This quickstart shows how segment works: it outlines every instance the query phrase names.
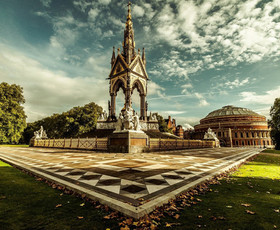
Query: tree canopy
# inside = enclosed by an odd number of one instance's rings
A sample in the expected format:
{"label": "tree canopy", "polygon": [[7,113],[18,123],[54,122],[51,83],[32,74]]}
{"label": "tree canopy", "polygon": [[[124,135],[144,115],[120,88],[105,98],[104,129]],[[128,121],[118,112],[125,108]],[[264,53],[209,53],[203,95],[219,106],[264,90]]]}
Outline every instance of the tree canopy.
{"label": "tree canopy", "polygon": [[275,149],[280,149],[280,98],[276,98],[273,105],[270,110],[270,113],[271,119],[269,122],[270,125],[272,129],[271,132],[271,136],[275,144]]}
{"label": "tree canopy", "polygon": [[13,84],[11,85],[3,81],[0,85],[0,143],[18,143],[26,126],[26,116],[22,105],[25,101],[23,94],[23,88],[18,85]]}
{"label": "tree canopy", "polygon": [[82,135],[82,134],[90,132],[96,129],[96,124],[98,118],[104,109],[93,102],[81,107],[79,106],[73,108],[66,112],[59,114],[54,114],[41,120],[36,121],[32,123],[28,123],[28,125],[25,131],[24,136],[25,142],[28,143],[30,139],[33,135],[35,131],[40,129],[40,126],[43,126],[49,138],[64,138],[77,137]]}
{"label": "tree canopy", "polygon": [[172,130],[170,129],[168,129],[167,124],[164,119],[161,115],[157,114],[157,118],[159,126],[160,133],[161,132],[167,132],[172,133]]}

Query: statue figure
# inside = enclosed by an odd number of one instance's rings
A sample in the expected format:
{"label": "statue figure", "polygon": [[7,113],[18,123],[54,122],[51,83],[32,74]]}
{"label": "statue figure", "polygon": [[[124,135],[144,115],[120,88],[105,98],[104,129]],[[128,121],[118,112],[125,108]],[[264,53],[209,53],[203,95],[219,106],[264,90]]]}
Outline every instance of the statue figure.
{"label": "statue figure", "polygon": [[138,114],[136,113],[133,118],[134,120],[134,130],[139,131],[141,130],[141,127]]}
{"label": "statue figure", "polygon": [[103,119],[107,120],[108,117],[106,111],[104,109],[103,115]]}
{"label": "statue figure", "polygon": [[124,130],[131,130],[133,126],[132,119],[132,114],[133,112],[131,111],[131,107],[130,109],[126,109],[124,112],[124,123],[123,121],[124,126]]}
{"label": "statue figure", "polygon": [[117,132],[122,130],[123,126],[122,128],[123,124],[123,117],[121,113],[120,112],[119,117],[117,121],[116,126],[115,132],[116,130]]}
{"label": "statue figure", "polygon": [[104,115],[105,114],[101,113],[98,119],[99,120],[104,120]]}
{"label": "statue figure", "polygon": [[34,132],[34,138],[37,139],[47,139],[48,138],[46,132],[43,128],[43,126],[41,126],[40,129]]}
{"label": "statue figure", "polygon": [[217,138],[215,133],[214,133],[210,127],[209,127],[207,131],[204,135],[204,139],[207,140],[214,140],[215,142],[215,147],[220,147],[220,142],[218,138]]}
{"label": "statue figure", "polygon": [[152,120],[155,121],[157,121],[157,116],[155,112],[152,116]]}

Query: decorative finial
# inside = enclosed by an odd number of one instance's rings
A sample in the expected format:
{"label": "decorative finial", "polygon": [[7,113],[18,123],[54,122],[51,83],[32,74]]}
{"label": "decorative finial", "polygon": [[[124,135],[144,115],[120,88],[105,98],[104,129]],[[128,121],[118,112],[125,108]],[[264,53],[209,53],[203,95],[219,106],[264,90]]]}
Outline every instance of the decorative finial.
{"label": "decorative finial", "polygon": [[138,53],[140,56],[140,48],[138,48]]}
{"label": "decorative finial", "polygon": [[120,48],[118,48],[118,54],[120,54]]}
{"label": "decorative finial", "polygon": [[129,1],[127,7],[128,5],[128,13],[127,18],[128,20],[131,19],[131,10],[130,6],[133,4]]}

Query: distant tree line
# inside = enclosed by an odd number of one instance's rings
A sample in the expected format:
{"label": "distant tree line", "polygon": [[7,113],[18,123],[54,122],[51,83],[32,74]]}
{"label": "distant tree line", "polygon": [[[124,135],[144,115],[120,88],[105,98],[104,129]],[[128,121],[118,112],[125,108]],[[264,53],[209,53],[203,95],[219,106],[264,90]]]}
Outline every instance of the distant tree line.
{"label": "distant tree line", "polygon": [[271,108],[270,112],[271,120],[269,120],[269,123],[271,127],[271,136],[273,141],[275,145],[275,149],[280,150],[280,98],[276,98],[272,107]]}
{"label": "distant tree line", "polygon": [[103,110],[101,106],[98,105],[93,102],[82,106],[75,107],[66,112],[59,114],[53,114],[53,115],[37,121],[30,123],[28,123],[23,135],[25,143],[28,143],[33,136],[35,131],[40,129],[40,126],[43,126],[49,138],[64,138],[77,137],[82,135],[82,134],[91,132],[96,129],[97,120]]}
{"label": "distant tree line", "polygon": [[26,126],[26,116],[22,105],[26,102],[23,95],[23,88],[18,85],[13,84],[11,85],[3,81],[0,85],[0,144],[7,144],[5,143],[15,144],[19,142],[22,136],[22,134]]}

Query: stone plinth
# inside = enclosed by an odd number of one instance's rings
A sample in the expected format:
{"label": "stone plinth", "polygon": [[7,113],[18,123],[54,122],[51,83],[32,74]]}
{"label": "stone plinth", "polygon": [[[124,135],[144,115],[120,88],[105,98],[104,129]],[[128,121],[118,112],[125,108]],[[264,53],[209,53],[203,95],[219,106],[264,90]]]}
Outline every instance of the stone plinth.
{"label": "stone plinth", "polygon": [[123,131],[115,132],[110,136],[109,137],[109,152],[133,153],[138,153],[147,151],[148,147],[148,137],[144,132],[140,131],[129,130],[125,130]]}

